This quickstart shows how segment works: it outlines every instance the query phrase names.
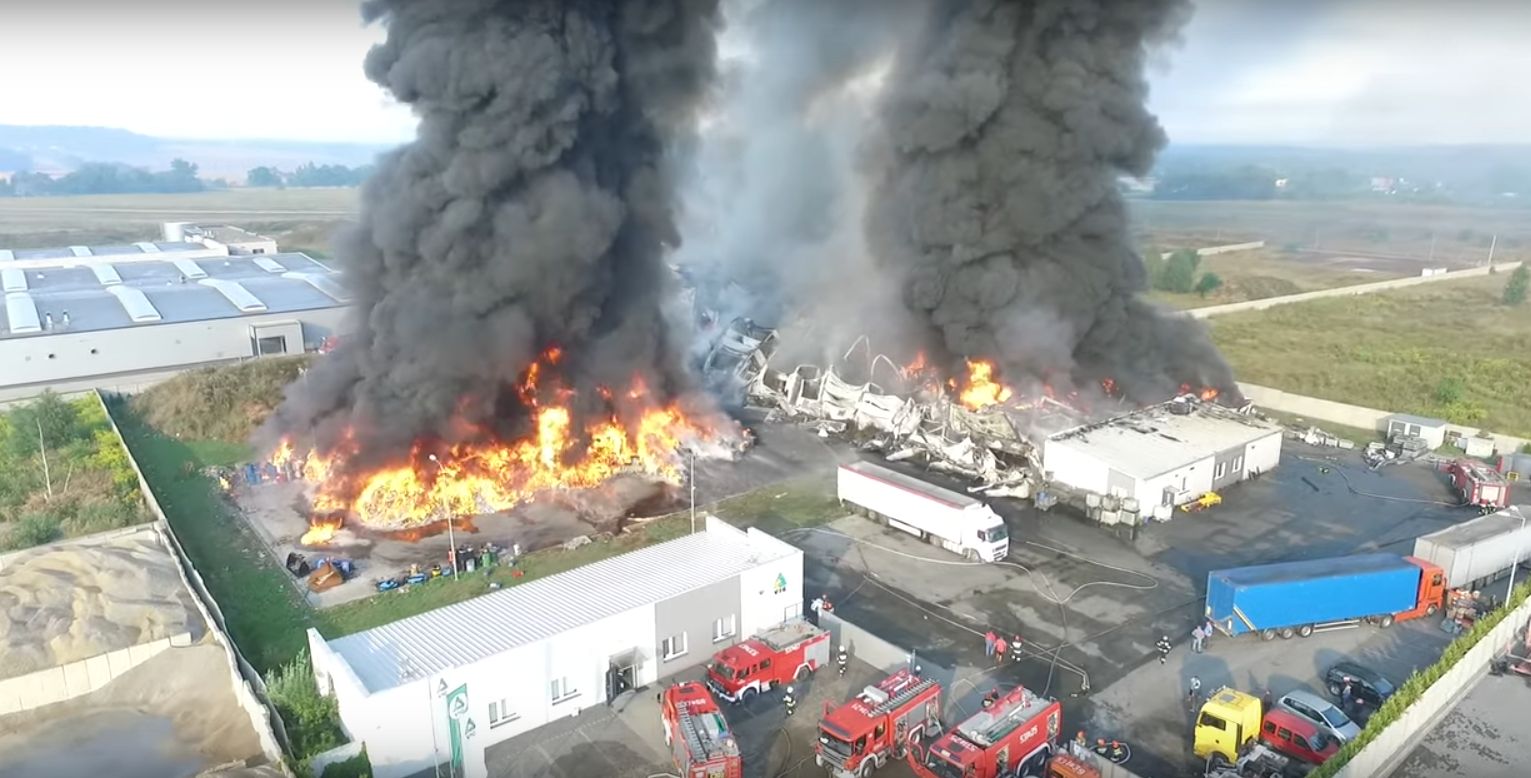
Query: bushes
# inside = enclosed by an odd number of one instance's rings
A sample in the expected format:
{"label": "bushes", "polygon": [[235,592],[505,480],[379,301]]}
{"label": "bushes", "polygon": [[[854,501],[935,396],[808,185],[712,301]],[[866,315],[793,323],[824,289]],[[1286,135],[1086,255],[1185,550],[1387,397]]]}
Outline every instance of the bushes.
{"label": "bushes", "polygon": [[181,374],[133,398],[132,406],[149,424],[164,434],[177,438],[243,443],[282,399],[284,388],[298,377],[308,362],[308,357],[264,358],[224,367],[206,368]]}
{"label": "bushes", "polygon": [[1371,718],[1358,738],[1348,743],[1334,756],[1309,774],[1309,778],[1331,778],[1360,751],[1374,740],[1433,684],[1449,671],[1492,630],[1531,595],[1531,580],[1516,588],[1507,604],[1480,620],[1468,631],[1458,636],[1446,649],[1436,663],[1411,675]]}
{"label": "bushes", "polygon": [[48,543],[58,539],[62,536],[60,521],[55,517],[39,514],[30,514],[13,523],[0,545],[5,550],[18,550]]}
{"label": "bushes", "polygon": [[339,726],[337,703],[333,698],[322,696],[317,689],[310,666],[308,653],[306,648],[289,662],[268,674],[266,682],[270,698],[280,713],[296,758],[303,760],[342,744],[343,736]]}
{"label": "bushes", "polygon": [[372,774],[370,762],[364,749],[363,752],[350,759],[328,765],[323,772],[321,778],[371,778]]}

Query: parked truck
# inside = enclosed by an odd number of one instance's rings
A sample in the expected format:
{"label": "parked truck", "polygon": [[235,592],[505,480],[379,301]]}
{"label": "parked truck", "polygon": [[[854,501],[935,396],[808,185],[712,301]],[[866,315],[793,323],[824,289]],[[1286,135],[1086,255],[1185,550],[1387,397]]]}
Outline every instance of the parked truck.
{"label": "parked truck", "polygon": [[1445,573],[1447,587],[1453,589],[1462,588],[1476,590],[1508,572],[1517,561],[1524,564],[1531,553],[1531,529],[1521,508],[1517,506],[1416,538],[1413,555],[1439,566]]}
{"label": "parked truck", "polygon": [[831,710],[827,708],[820,722],[815,761],[820,767],[827,767],[835,778],[863,778],[893,759],[902,760],[927,739],[939,734],[941,685],[933,679],[925,678],[908,669],[901,669],[874,685],[867,686],[857,697]]}
{"label": "parked truck", "polygon": [[703,685],[693,681],[672,686],[664,692],[661,712],[666,740],[672,751],[672,757],[680,778],[743,778],[740,749],[715,701]]}
{"label": "parked truck", "polygon": [[1314,632],[1348,627],[1370,622],[1386,628],[1396,621],[1434,614],[1443,606],[1447,588],[1443,569],[1426,559],[1376,553],[1220,570],[1209,573],[1205,613],[1219,630],[1231,636],[1254,632],[1266,640],[1295,635],[1306,637]]}
{"label": "parked truck", "polygon": [[1008,534],[1002,519],[983,502],[970,496],[942,488],[876,464],[864,461],[840,466],[838,470],[838,498],[854,512],[880,521],[974,561],[994,562],[1005,558],[1008,553]]}
{"label": "parked truck", "polygon": [[720,650],[707,665],[707,686],[717,696],[730,702],[739,702],[797,679],[803,679],[829,662],[831,634],[799,618]]}
{"label": "parked truck", "polygon": [[914,771],[922,778],[1005,778],[1024,775],[1042,775],[1052,756],[1061,728],[1061,704],[1056,700],[1036,694],[1024,687],[1017,687],[985,709],[973,714],[931,744],[922,759],[914,762]]}
{"label": "parked truck", "polygon": [[1510,504],[1510,484],[1502,473],[1483,463],[1466,459],[1458,459],[1445,465],[1455,492],[1464,504],[1488,511],[1507,508]]}

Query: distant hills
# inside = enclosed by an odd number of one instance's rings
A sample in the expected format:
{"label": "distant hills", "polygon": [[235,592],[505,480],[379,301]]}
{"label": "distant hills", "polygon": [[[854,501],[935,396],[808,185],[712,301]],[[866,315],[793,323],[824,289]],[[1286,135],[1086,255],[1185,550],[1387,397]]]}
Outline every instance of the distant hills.
{"label": "distant hills", "polygon": [[0,124],[0,172],[36,171],[55,175],[71,172],[86,162],[112,162],[158,170],[167,168],[172,160],[180,157],[199,166],[203,178],[223,178],[243,184],[247,170],[264,165],[290,171],[305,163],[355,167],[370,164],[378,153],[392,147],[387,145],[266,140],[208,140],[159,138],[116,128],[81,126],[33,126]]}

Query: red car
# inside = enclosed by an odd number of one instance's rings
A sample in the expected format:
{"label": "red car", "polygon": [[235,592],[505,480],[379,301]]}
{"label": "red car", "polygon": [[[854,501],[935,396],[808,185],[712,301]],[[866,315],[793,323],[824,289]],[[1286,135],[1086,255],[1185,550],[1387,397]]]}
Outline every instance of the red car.
{"label": "red car", "polygon": [[1289,711],[1277,708],[1270,711],[1264,716],[1260,736],[1260,741],[1283,755],[1311,764],[1320,764],[1335,754],[1340,748],[1339,742],[1328,733],[1322,732],[1312,723]]}

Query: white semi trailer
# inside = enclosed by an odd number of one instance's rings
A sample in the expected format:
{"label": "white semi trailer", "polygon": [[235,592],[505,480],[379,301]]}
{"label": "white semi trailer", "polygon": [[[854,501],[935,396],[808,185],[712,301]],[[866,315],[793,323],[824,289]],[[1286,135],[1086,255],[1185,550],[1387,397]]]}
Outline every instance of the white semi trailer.
{"label": "white semi trailer", "polygon": [[1004,559],[1008,553],[1008,533],[1002,519],[983,502],[970,496],[939,487],[870,462],[865,461],[840,466],[838,470],[838,496],[841,502],[858,514],[884,521],[889,525],[972,560],[992,562]]}
{"label": "white semi trailer", "polygon": [[1524,566],[1531,561],[1531,526],[1522,515],[1525,506],[1516,506],[1417,538],[1413,555],[1438,565],[1446,572],[1447,587],[1477,589],[1507,573],[1516,562]]}

